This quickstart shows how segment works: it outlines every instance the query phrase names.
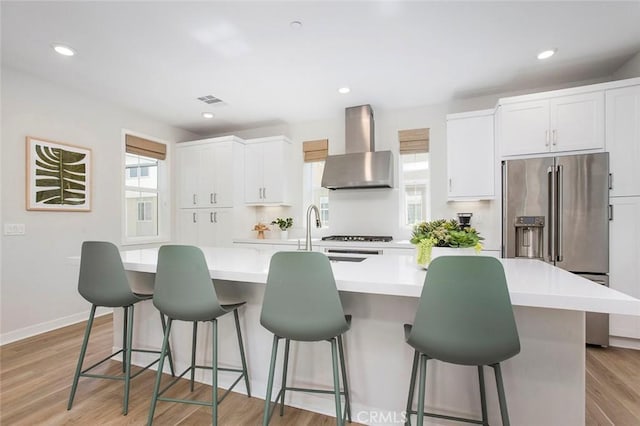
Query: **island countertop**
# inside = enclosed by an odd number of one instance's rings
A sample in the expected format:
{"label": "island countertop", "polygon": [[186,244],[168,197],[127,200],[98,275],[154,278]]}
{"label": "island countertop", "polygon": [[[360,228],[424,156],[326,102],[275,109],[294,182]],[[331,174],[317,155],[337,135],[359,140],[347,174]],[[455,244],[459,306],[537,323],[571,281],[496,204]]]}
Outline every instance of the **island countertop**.
{"label": "island countertop", "polygon": [[[517,306],[635,315],[640,316],[640,300],[592,282],[581,277],[538,260],[524,259],[499,259],[504,267],[512,303]],[[371,256],[360,262],[331,262],[338,290],[348,292],[395,296],[420,297],[426,272],[415,264],[414,256]],[[202,247],[212,279],[266,284],[270,258],[275,251],[261,248],[226,248]],[[141,272],[155,273],[158,249],[125,250],[121,253],[126,270]]]}

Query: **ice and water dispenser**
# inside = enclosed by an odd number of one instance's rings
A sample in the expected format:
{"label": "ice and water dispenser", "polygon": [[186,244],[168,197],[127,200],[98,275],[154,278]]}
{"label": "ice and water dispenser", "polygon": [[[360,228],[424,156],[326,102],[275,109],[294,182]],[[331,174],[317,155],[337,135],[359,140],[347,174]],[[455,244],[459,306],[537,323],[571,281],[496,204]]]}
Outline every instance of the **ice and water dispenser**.
{"label": "ice and water dispenser", "polygon": [[515,248],[516,250],[515,257],[526,258],[543,258],[543,237],[545,221],[544,216],[517,216],[515,219],[516,241]]}

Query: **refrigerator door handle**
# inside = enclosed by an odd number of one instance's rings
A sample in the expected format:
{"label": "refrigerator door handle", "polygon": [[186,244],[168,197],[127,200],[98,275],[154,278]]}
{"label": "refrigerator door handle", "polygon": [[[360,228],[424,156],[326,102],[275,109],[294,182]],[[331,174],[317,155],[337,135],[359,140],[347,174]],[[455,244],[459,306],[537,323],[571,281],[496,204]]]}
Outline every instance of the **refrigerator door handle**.
{"label": "refrigerator door handle", "polygon": [[562,244],[563,226],[562,216],[563,208],[563,166],[558,164],[557,169],[558,178],[556,182],[557,198],[555,219],[556,223],[556,240],[557,248],[556,253],[558,262],[563,262],[563,242]]}
{"label": "refrigerator door handle", "polygon": [[547,222],[548,232],[547,246],[548,250],[548,261],[553,263],[555,260],[555,193],[555,175],[553,166],[549,166],[547,169],[548,193],[549,200],[548,201],[548,224]]}

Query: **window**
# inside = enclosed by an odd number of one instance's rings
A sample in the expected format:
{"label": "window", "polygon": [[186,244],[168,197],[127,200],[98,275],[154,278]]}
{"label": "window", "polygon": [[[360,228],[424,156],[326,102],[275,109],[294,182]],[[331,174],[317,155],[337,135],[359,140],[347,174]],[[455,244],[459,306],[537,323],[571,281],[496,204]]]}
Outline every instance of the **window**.
{"label": "window", "polygon": [[166,145],[126,133],[125,139],[124,190],[123,223],[124,243],[137,243],[154,242],[168,238],[169,213],[167,196],[168,192],[168,180],[166,174]]}
{"label": "window", "polygon": [[399,132],[400,148],[400,179],[402,206],[401,218],[403,226],[412,226],[417,223],[428,220],[428,215],[430,199],[429,194],[429,129],[414,129],[412,130],[404,130]]}
{"label": "window", "polygon": [[328,227],[330,219],[329,206],[329,190],[321,186],[321,182],[325,161],[328,151],[328,139],[303,142],[304,162],[303,172],[304,208],[311,204],[315,204],[318,208],[320,212],[320,217],[323,227]]}

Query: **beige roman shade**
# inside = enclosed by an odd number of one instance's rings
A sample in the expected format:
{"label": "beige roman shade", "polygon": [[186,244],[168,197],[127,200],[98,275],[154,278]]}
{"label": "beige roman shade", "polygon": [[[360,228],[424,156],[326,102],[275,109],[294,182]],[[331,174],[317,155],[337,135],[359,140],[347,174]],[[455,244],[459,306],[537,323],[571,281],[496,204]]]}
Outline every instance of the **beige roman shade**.
{"label": "beige roman shade", "polygon": [[416,129],[402,130],[398,131],[400,150],[400,154],[422,153],[429,152],[429,128],[422,128],[420,129]]}
{"label": "beige roman shade", "polygon": [[162,160],[166,160],[166,145],[139,137],[128,134],[126,134],[126,152],[129,153]]}
{"label": "beige roman shade", "polygon": [[328,139],[320,139],[322,140],[304,141],[303,144],[304,162],[309,162],[324,161],[328,154]]}

